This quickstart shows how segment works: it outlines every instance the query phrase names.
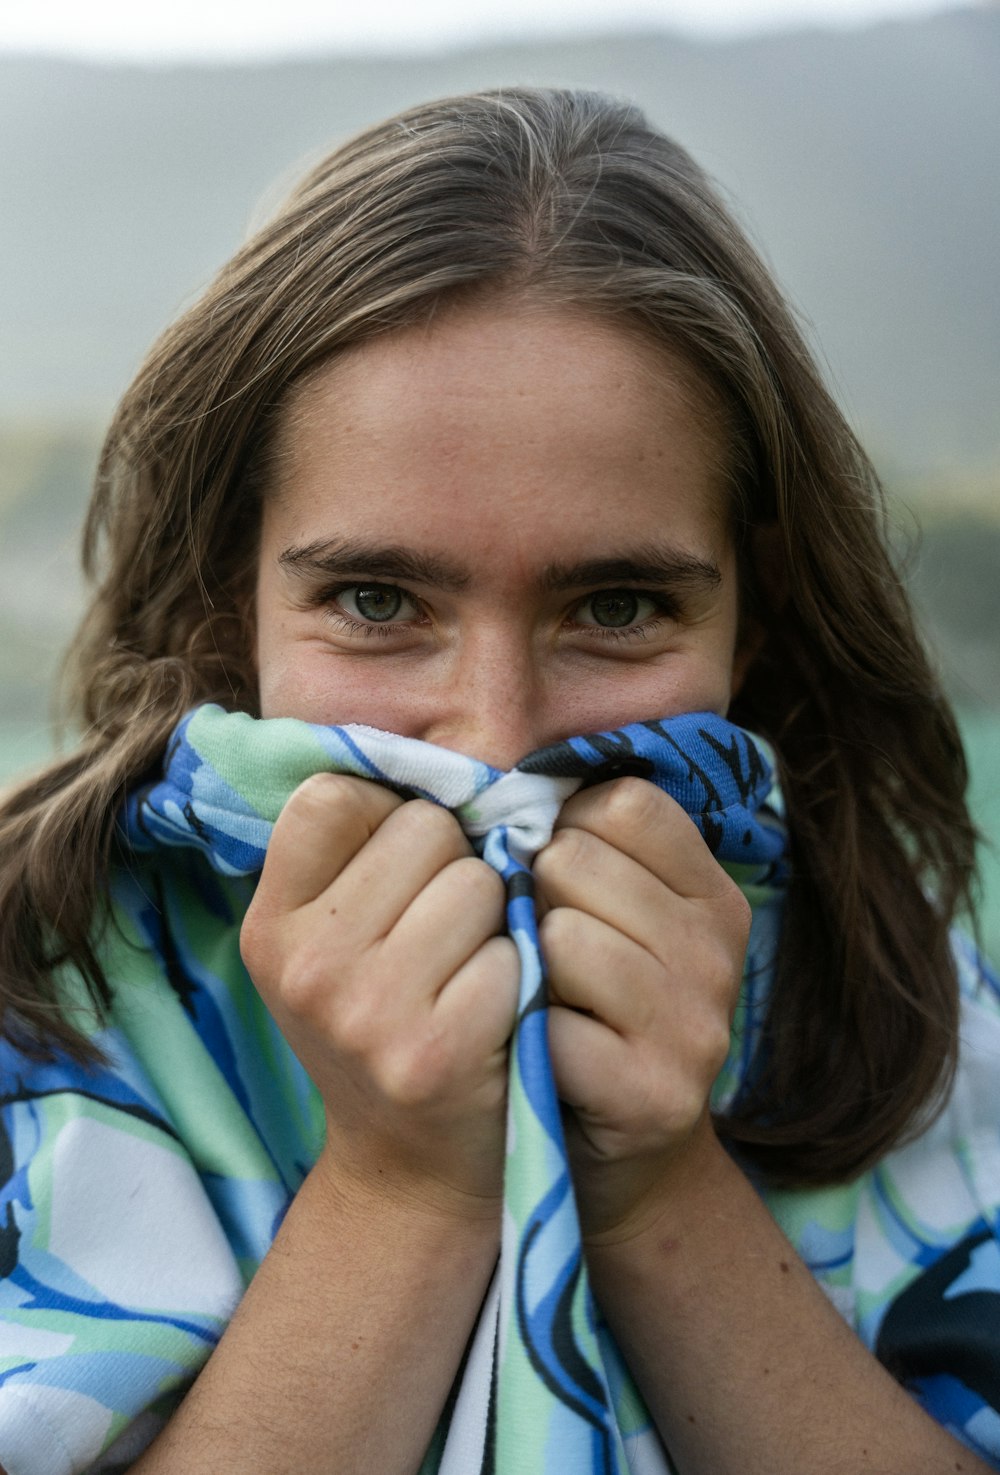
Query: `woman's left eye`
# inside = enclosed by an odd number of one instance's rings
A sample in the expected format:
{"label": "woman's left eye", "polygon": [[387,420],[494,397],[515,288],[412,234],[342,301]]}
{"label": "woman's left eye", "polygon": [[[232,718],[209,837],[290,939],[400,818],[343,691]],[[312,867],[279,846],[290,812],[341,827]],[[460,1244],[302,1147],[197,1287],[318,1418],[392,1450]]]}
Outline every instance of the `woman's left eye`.
{"label": "woman's left eye", "polygon": [[662,605],[652,597],[627,588],[600,591],[587,597],[576,609],[574,619],[577,624],[599,628],[610,631],[624,630],[643,624],[653,616],[662,612]]}

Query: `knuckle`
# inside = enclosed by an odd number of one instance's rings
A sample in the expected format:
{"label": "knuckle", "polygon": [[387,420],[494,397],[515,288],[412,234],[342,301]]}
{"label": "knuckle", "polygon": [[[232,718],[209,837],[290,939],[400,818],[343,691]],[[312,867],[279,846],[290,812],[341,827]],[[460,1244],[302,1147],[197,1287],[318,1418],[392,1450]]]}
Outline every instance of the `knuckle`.
{"label": "knuckle", "polygon": [[451,850],[457,855],[467,852],[468,844],[458,822],[448,809],[429,800],[417,798],[406,802],[402,811],[406,824],[414,829],[422,839]]}
{"label": "knuckle", "polygon": [[742,955],[749,937],[752,921],[752,907],[736,883],[719,867],[719,887],[713,893],[704,897],[700,904],[711,928],[711,935],[716,941],[720,954],[727,958],[731,968],[734,952]]}
{"label": "knuckle", "polygon": [[546,954],[550,957],[563,952],[572,940],[576,931],[573,911],[566,907],[554,907],[543,917],[539,926],[539,939]]}
{"label": "knuckle", "polygon": [[364,837],[370,834],[396,801],[394,796],[376,784],[347,775],[321,771],[306,778],[293,792],[278,819],[276,827],[285,830],[292,826],[332,827]]}
{"label": "knuckle", "polygon": [[602,798],[608,820],[615,825],[623,825],[631,828],[662,820],[662,794],[656,787],[644,779],[634,776],[626,776],[606,785]]}
{"label": "knuckle", "polygon": [[587,831],[572,826],[568,826],[555,831],[549,842],[536,857],[533,868],[536,875],[544,884],[553,882],[566,872],[576,871],[585,862],[592,843],[592,838]]}
{"label": "knuckle", "polygon": [[331,1010],[331,1029],[338,1051],[347,1058],[357,1061],[369,1061],[376,1055],[379,1044],[379,1020],[369,1001],[363,997],[341,997],[334,1000]]}
{"label": "knuckle", "polygon": [[385,1051],[376,1063],[374,1072],[379,1088],[385,1097],[401,1108],[414,1109],[427,1106],[439,1094],[442,1080],[446,1073],[448,1061],[447,1049],[438,1034],[426,1031],[402,1044]]}
{"label": "knuckle", "polygon": [[489,864],[474,856],[461,856],[449,864],[450,878],[461,888],[469,904],[478,904],[491,911],[502,909],[506,899],[506,888],[502,878]]}
{"label": "knuckle", "polygon": [[245,915],[239,934],[239,950],[244,965],[251,974],[261,967],[267,958],[269,937],[268,930],[260,915],[260,909],[251,904]]}
{"label": "knuckle", "polygon": [[727,906],[734,935],[744,946],[749,937],[752,921],[752,908],[747,898],[734,882],[730,882],[730,886],[727,898]]}
{"label": "knuckle", "polygon": [[705,1078],[711,1083],[721,1069],[728,1055],[731,1042],[730,1029],[726,1020],[716,1016],[703,1028],[701,1044]]}
{"label": "knuckle", "polygon": [[740,984],[740,972],[737,955],[730,939],[725,935],[713,931],[702,942],[700,962],[700,974],[702,981],[702,997],[708,1001],[728,1009]]}
{"label": "knuckle", "polygon": [[330,1000],[329,961],[311,949],[298,952],[286,961],[274,982],[274,998],[291,1016],[306,1020],[313,1019]]}
{"label": "knuckle", "polygon": [[358,804],[360,797],[357,793],[357,782],[344,775],[322,771],[310,775],[294,790],[287,803],[286,810],[305,812],[326,813],[332,806],[351,807]]}
{"label": "knuckle", "polygon": [[516,1001],[520,970],[520,962],[516,944],[508,935],[490,937],[478,951],[474,960],[479,976],[492,992],[502,990],[512,992]]}

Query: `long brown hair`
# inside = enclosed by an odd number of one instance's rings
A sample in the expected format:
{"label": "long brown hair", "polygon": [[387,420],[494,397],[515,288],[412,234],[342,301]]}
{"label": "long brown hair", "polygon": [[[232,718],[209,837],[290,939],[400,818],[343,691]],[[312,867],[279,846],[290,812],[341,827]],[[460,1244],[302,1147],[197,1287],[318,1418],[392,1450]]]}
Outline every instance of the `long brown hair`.
{"label": "long brown hair", "polygon": [[202,298],[156,345],[119,408],[104,447],[85,535],[85,567],[98,586],[69,658],[71,711],[85,735],[76,752],[12,795],[0,826],[0,974],[8,1028],[26,1049],[64,1047],[85,1057],[90,1046],[60,1005],[55,964],[68,959],[83,975],[99,1008],[110,1002],[95,939],[122,794],[158,764],[170,729],[188,705],[208,699],[254,711],[250,624],[259,499],[269,483],[282,405],[291,385],[342,348],[415,321],[446,296],[517,291],[611,315],[650,334],[707,381],[722,405],[733,456],[734,513],[746,550],[761,526],[782,546],[787,586],[779,608],[759,572],[748,593],[767,635],[731,715],[771,739],[780,753],[795,861],[784,940],[766,1032],[765,1068],[753,1096],[719,1126],[765,1173],[799,1183],[848,1176],[878,1156],[940,1102],[955,1061],[957,999],[946,932],[957,905],[968,900],[975,836],[963,800],[967,772],[954,722],[929,669],[888,551],[877,477],[823,385],[791,315],[762,264],[696,164],[632,108],[592,94],[523,89],[463,97],[420,106],[359,136],[311,171],[272,222],[238,253]]}

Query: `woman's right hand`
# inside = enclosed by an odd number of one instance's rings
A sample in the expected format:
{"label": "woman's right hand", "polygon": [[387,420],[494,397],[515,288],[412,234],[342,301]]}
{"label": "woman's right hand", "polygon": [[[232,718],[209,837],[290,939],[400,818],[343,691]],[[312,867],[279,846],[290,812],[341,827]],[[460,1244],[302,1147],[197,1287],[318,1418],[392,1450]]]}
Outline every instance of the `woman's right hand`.
{"label": "woman's right hand", "polygon": [[249,973],[276,1022],[324,1098],[327,1121],[325,1165],[341,1184],[347,1175],[380,1195],[399,1194],[446,1213],[474,1217],[496,1213],[502,1175],[507,1048],[516,1014],[518,965],[515,944],[503,935],[504,887],[498,875],[474,854],[453,815],[426,800],[403,801],[377,784],[322,772],[297,788],[276,822],[259,885],[244,922],[240,946]]}

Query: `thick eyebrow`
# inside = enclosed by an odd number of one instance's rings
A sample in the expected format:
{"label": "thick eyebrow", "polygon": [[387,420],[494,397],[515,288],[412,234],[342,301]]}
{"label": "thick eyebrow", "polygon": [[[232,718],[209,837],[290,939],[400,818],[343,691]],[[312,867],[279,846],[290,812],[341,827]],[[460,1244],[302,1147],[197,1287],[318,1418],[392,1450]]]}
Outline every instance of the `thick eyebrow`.
{"label": "thick eyebrow", "polygon": [[381,545],[357,540],[315,542],[301,547],[291,546],[279,554],[278,563],[293,573],[307,577],[333,577],[362,574],[370,579],[401,580],[429,585],[452,593],[465,589],[471,581],[469,571],[450,561],[396,545]]}
{"label": "thick eyebrow", "polygon": [[[369,578],[415,582],[453,592],[464,590],[472,583],[470,572],[455,562],[397,545],[382,545],[360,540],[319,540],[304,546],[287,547],[279,556],[278,563],[298,576],[327,578],[363,575]],[[645,584],[692,590],[717,588],[722,580],[717,563],[681,549],[648,545],[639,549],[575,563],[551,563],[542,570],[541,587],[555,592],[596,586]]]}
{"label": "thick eyebrow", "polygon": [[549,564],[543,574],[544,587],[556,591],[600,585],[619,584],[623,585],[640,584],[662,585],[676,588],[707,589],[716,588],[721,584],[722,576],[718,563],[686,551],[667,547],[647,546],[641,549],[572,564]]}

